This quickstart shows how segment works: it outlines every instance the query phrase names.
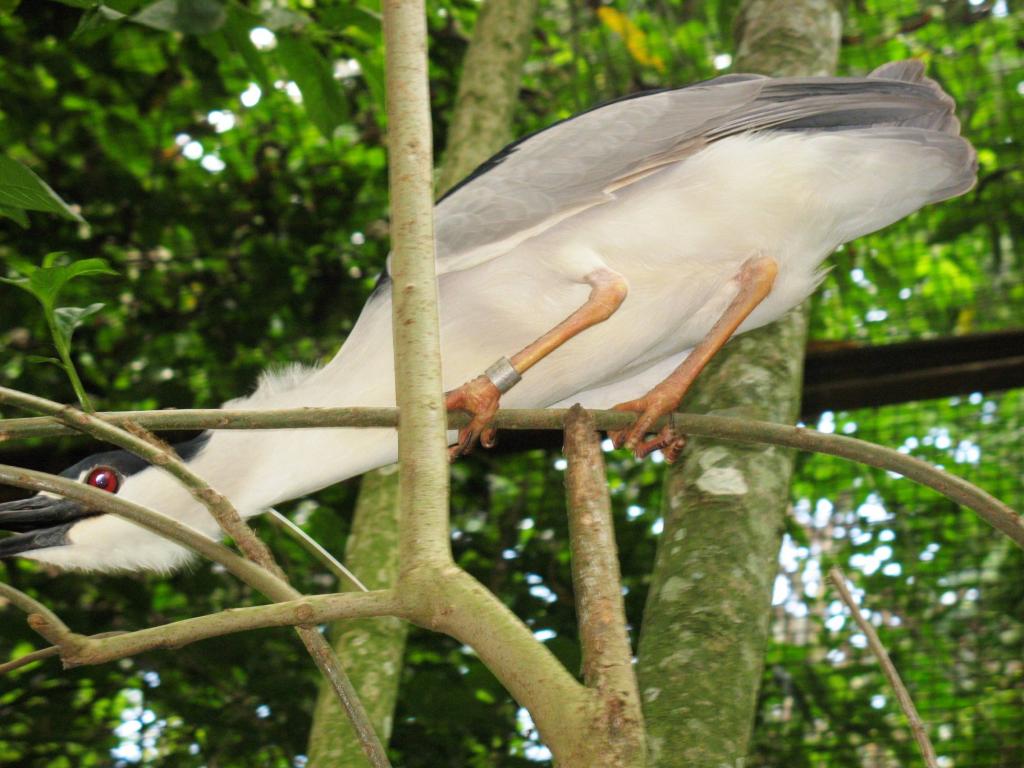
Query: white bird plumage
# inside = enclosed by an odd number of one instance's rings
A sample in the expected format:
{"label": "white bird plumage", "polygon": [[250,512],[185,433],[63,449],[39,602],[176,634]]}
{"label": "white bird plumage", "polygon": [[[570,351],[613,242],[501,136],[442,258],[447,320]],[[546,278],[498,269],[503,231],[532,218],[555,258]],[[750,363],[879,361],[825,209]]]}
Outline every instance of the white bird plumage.
{"label": "white bird plumage", "polygon": [[[838,245],[898,221],[924,205],[961,194],[975,183],[975,152],[960,135],[952,100],[913,62],[894,62],[865,78],[764,78],[745,74],[614,102],[535,134],[503,151],[440,201],[435,210],[444,386],[450,390],[477,376],[492,362],[531,343],[585,303],[591,290],[585,279],[597,270],[611,270],[628,283],[628,296],[616,313],[547,355],[501,401],[507,407],[547,407],[579,403],[602,409],[641,395],[666,377],[711,328],[737,294],[737,274],[750,256],[768,253],[779,268],[770,292],[739,326],[737,333],[772,322],[809,295],[821,280],[823,261]],[[188,462],[197,473],[230,498],[244,517],[396,459],[395,431],[386,429],[212,431]],[[395,404],[389,283],[383,279],[339,353],[323,368],[294,367],[264,375],[255,392],[225,406],[262,409],[304,406],[389,406]],[[21,534],[0,542],[0,556],[16,554],[71,569],[115,570],[172,569],[189,557],[185,550],[109,514],[59,522],[40,510],[36,529],[24,523],[26,513],[14,502],[0,506],[0,529],[12,515]],[[124,476],[118,495],[162,511],[214,537],[218,530],[206,511],[164,471],[147,466]]]}

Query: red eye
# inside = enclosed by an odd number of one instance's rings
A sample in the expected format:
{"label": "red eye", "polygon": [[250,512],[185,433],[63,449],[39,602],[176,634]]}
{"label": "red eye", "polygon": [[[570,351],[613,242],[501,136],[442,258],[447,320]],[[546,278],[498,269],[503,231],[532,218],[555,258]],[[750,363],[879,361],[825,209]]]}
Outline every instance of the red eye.
{"label": "red eye", "polygon": [[102,490],[112,493],[117,493],[119,486],[119,477],[116,471],[110,467],[97,467],[90,472],[85,480],[87,484]]}

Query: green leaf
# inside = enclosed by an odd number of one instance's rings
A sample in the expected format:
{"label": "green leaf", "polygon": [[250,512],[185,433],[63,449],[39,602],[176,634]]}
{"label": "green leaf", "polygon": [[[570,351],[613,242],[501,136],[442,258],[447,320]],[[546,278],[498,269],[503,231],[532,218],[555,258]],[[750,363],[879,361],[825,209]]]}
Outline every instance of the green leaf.
{"label": "green leaf", "polygon": [[24,290],[35,295],[30,285],[28,278],[4,278],[0,277],[0,282],[7,283],[23,289]]}
{"label": "green leaf", "polygon": [[333,77],[331,64],[319,54],[308,40],[292,35],[279,35],[277,52],[290,77],[299,86],[307,113],[310,119],[326,138],[331,139],[335,129],[347,119],[348,112],[338,84]]}
{"label": "green leaf", "polygon": [[52,364],[63,370],[63,364],[59,359],[51,357],[36,355],[26,355],[25,358],[27,362],[39,364]]}
{"label": "green leaf", "polygon": [[29,220],[26,212],[22,209],[4,205],[0,205],[0,215],[14,220],[23,228],[29,228]]}
{"label": "green leaf", "polygon": [[101,303],[95,303],[85,307],[61,307],[56,309],[54,313],[55,319],[55,326],[66,345],[70,346],[71,339],[76,329],[81,326],[84,320],[100,311],[105,305]]}
{"label": "green leaf", "polygon": [[200,35],[211,33],[221,28],[225,22],[227,14],[223,4],[214,0],[158,0],[131,16],[130,20],[139,24],[166,31],[177,31],[185,34]]}
{"label": "green leaf", "polygon": [[77,26],[71,36],[71,40],[80,41],[84,39],[85,44],[90,44],[115,28],[123,20],[127,18],[126,14],[104,5],[99,5],[88,9],[81,17]]}
{"label": "green leaf", "polygon": [[67,265],[55,265],[56,259],[64,254],[56,253],[47,254],[42,267],[26,269],[22,267],[28,276],[20,278],[0,278],[1,281],[20,287],[35,296],[48,312],[54,307],[58,293],[65,284],[74,278],[96,274],[116,275],[104,259],[94,258],[77,261]]}
{"label": "green leaf", "polygon": [[0,155],[0,206],[25,210],[32,210],[55,213],[65,218],[84,223],[84,219],[72,210],[47,184],[28,168],[16,161]]}
{"label": "green leaf", "polygon": [[57,0],[55,1],[68,6],[84,9],[88,9],[97,5],[96,0]]}

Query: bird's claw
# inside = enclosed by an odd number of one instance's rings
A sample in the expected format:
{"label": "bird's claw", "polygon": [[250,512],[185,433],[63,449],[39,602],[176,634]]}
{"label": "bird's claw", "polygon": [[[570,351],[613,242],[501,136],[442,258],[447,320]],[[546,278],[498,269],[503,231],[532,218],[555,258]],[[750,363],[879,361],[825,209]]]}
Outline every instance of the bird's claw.
{"label": "bird's claw", "polygon": [[634,449],[634,455],[640,460],[656,450],[662,450],[666,463],[672,464],[677,460],[686,444],[686,437],[678,434],[672,425],[666,425],[660,431],[657,436],[638,445]]}
{"label": "bird's claw", "polygon": [[655,437],[647,440],[643,439],[661,417],[672,413],[678,404],[674,398],[661,397],[654,391],[643,397],[614,406],[614,410],[635,412],[640,414],[632,426],[608,433],[615,447],[619,448],[624,446],[631,449],[637,459],[642,459],[656,450],[662,450],[667,464],[675,463],[686,444],[685,437],[677,433],[671,424],[665,425]]}
{"label": "bird's claw", "polygon": [[457,442],[449,448],[449,460],[453,461],[460,456],[470,453],[477,442],[487,448],[493,447],[496,442],[496,430],[488,426],[499,408],[500,391],[488,377],[482,375],[446,394],[445,405],[447,410],[463,410],[473,415],[470,423],[459,431]]}

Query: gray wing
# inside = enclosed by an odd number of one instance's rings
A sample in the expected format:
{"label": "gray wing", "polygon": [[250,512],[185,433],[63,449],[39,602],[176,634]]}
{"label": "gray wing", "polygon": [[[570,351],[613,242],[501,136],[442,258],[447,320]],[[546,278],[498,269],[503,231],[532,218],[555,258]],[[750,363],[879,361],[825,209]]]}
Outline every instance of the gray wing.
{"label": "gray wing", "polygon": [[888,63],[865,78],[769,78],[753,75],[730,75],[688,87],[629,97],[588,111],[506,147],[441,199],[436,209],[437,272],[442,273],[465,269],[490,260],[578,212],[614,199],[615,192],[696,152],[709,143],[735,134],[764,130],[837,130],[876,126],[915,126],[956,134],[959,127],[952,115],[953,101],[934,82],[923,77],[923,67],[918,61]]}

